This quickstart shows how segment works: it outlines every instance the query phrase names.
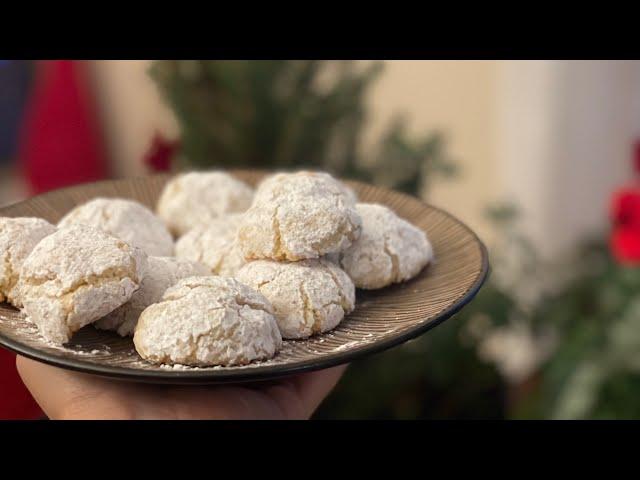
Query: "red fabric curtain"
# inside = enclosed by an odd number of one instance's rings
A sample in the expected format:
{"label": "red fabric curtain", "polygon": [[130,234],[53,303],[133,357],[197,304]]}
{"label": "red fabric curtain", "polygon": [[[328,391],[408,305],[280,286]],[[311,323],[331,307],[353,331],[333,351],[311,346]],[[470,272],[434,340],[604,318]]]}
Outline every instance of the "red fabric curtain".
{"label": "red fabric curtain", "polygon": [[85,63],[76,61],[38,61],[33,93],[25,114],[19,154],[26,177],[34,192],[37,193],[78,183],[99,180],[107,176],[107,168],[97,118],[95,112]]}

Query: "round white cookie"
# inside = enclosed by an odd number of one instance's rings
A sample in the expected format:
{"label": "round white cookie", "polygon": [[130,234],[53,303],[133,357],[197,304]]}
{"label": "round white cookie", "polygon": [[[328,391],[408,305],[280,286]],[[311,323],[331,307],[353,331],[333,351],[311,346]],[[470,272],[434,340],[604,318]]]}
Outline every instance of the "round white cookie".
{"label": "round white cookie", "polygon": [[26,315],[36,324],[43,338],[59,344],[67,342],[75,331],[101,318],[129,300],[140,285],[147,267],[147,256],[143,251],[101,230],[82,225],[62,227],[39,242],[24,262],[20,274],[19,286]]}
{"label": "round white cookie", "polygon": [[359,237],[361,229],[361,219],[357,213],[351,196],[347,194],[339,182],[328,175],[310,172],[300,172],[291,174],[279,174],[264,183],[258,190],[251,208],[243,215],[238,234],[238,244],[245,259],[266,259],[294,261],[319,257],[323,255],[344,250],[348,247]]}
{"label": "round white cookie", "polygon": [[215,274],[223,276],[232,276],[246,263],[243,255],[236,242],[236,237],[242,214],[230,214],[211,221],[207,224],[195,227],[177,241],[175,251],[177,257],[205,264]]}
{"label": "round white cookie", "polygon": [[193,276],[203,276],[210,275],[208,268],[201,263],[178,259],[173,257],[161,257],[149,256],[148,261],[148,267],[140,287],[133,295],[129,301],[93,324],[98,329],[115,331],[122,336],[132,336],[140,315],[145,308],[154,303],[160,301],[165,291],[181,279]]}
{"label": "round white cookie", "polygon": [[55,232],[56,227],[43,219],[30,217],[19,217],[15,218],[1,217],[0,222],[0,303],[5,300],[19,308],[22,306],[18,285],[19,273],[25,259],[41,239]]}
{"label": "round white cookie", "polygon": [[253,191],[251,187],[226,173],[213,171],[214,172],[193,172],[179,175],[168,182],[162,192],[157,205],[157,212],[175,236],[181,236],[200,224],[205,224],[214,219],[229,213],[242,213],[250,207],[253,196]]}
{"label": "round white cookie", "polygon": [[299,339],[333,329],[341,322],[345,315],[353,311],[355,304],[355,287],[345,272],[331,262],[321,259],[287,263],[283,263],[266,260],[259,260],[248,263],[235,275],[238,280],[260,291],[273,305],[277,321],[283,338]]}
{"label": "round white cookie", "polygon": [[135,201],[117,198],[96,198],[73,209],[57,223],[59,227],[65,227],[74,224],[80,224],[101,229],[134,246],[143,249],[148,255],[161,256],[173,256],[173,238],[161,220],[147,207]]}
{"label": "round white cookie", "polygon": [[145,359],[153,363],[180,364],[195,366],[230,365],[246,364],[254,360],[263,360],[273,357],[282,344],[282,339],[274,317],[272,307],[263,295],[231,278],[215,276],[185,278],[167,290],[161,301],[146,308],[140,316],[133,340],[137,351]]}
{"label": "round white cookie", "polygon": [[336,261],[350,277],[358,288],[367,289],[375,289],[384,287],[394,283],[405,281],[417,275],[433,258],[432,246],[423,231],[398,216],[390,209],[382,205],[359,203],[356,207],[363,221],[363,229],[360,238],[349,248],[331,259]]}

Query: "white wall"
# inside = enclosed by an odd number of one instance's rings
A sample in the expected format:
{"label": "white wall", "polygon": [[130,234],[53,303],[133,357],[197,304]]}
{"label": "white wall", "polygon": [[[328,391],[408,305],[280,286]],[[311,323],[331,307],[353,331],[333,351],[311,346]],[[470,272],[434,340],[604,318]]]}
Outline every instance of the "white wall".
{"label": "white wall", "polygon": [[586,235],[606,231],[609,200],[612,190],[632,179],[631,146],[640,133],[640,62],[562,61],[524,61],[520,62],[501,62],[498,69],[498,110],[496,138],[497,169],[505,195],[514,199],[524,208],[524,226],[546,256],[559,255]]}
{"label": "white wall", "polygon": [[373,88],[370,98],[371,122],[367,138],[369,142],[379,134],[395,112],[406,112],[410,120],[411,130],[417,134],[438,130],[445,134],[447,141],[447,150],[460,166],[460,176],[454,180],[435,182],[429,196],[429,201],[450,211],[466,222],[484,238],[490,240],[491,232],[483,217],[483,208],[496,193],[494,140],[495,132],[495,112],[497,63],[490,61],[386,61],[386,73]]}

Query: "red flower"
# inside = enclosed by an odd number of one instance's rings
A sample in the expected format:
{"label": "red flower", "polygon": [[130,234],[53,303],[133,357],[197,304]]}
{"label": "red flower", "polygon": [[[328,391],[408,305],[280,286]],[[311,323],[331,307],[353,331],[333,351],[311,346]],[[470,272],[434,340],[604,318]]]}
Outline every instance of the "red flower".
{"label": "red flower", "polygon": [[614,226],[632,226],[640,228],[640,188],[636,187],[631,187],[618,190],[612,197],[611,212],[611,218]]}
{"label": "red flower", "polygon": [[626,265],[636,265],[640,266],[640,187],[633,187],[620,190],[613,195],[611,210],[613,228],[610,239],[610,247],[613,255],[619,263]]}
{"label": "red flower", "polygon": [[156,133],[153,138],[149,151],[144,155],[144,163],[154,171],[160,172],[163,171],[169,171],[171,167],[171,162],[173,157],[179,146],[179,142],[166,140],[162,135]]}
{"label": "red flower", "polygon": [[613,255],[620,264],[631,266],[640,266],[640,231],[627,228],[616,228],[612,233],[610,240],[610,245]]}
{"label": "red flower", "polygon": [[[627,188],[622,188],[613,194],[610,213],[613,226],[610,238],[610,249],[612,254],[617,261],[624,265],[640,266],[640,184],[637,183]],[[640,139],[633,146],[633,164],[636,174],[640,174]]]}

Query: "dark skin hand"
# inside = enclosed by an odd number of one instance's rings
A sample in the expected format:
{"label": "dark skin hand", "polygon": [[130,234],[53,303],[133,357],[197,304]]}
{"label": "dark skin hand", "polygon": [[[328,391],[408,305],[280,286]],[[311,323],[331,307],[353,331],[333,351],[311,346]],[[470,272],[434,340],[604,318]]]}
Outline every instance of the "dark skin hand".
{"label": "dark skin hand", "polygon": [[52,419],[308,419],[337,383],[347,367],[343,366],[294,376],[272,382],[218,386],[159,386],[122,382],[60,369],[18,356],[17,367],[22,380],[47,416]]}

